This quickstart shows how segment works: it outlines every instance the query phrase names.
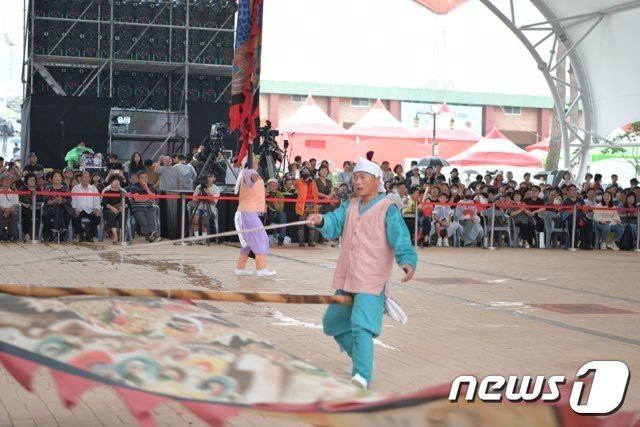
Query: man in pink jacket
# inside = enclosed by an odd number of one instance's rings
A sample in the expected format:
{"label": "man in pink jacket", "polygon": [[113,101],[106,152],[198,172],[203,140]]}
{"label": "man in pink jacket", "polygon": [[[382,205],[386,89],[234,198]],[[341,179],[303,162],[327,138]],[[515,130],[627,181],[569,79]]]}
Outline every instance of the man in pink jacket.
{"label": "man in pink jacket", "polygon": [[412,279],[417,263],[417,256],[401,214],[395,204],[384,195],[381,179],[383,173],[377,164],[361,158],[354,168],[354,188],[357,197],[345,202],[335,211],[324,215],[314,214],[307,218],[327,239],[333,240],[342,235],[342,247],[333,282],[333,287],[338,295],[353,295],[354,305],[330,305],[323,319],[323,327],[326,334],[334,337],[342,350],[347,352],[353,361],[352,383],[362,388],[368,388],[372,376],[373,358],[373,338],[380,334],[384,309],[385,293],[389,292],[390,279],[394,260],[406,272],[402,282]]}

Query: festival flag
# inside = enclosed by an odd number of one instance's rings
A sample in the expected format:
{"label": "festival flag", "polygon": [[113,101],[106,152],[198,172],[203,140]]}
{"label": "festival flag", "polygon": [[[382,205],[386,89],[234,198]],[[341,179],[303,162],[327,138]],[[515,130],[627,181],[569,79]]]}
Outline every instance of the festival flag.
{"label": "festival flag", "polygon": [[261,56],[262,28],[263,0],[239,0],[236,34],[236,48],[234,53],[231,95],[230,124],[231,131],[239,130],[241,145],[238,157],[239,164],[247,153],[249,144],[256,136],[256,130],[259,125],[260,116],[259,107],[260,63]]}
{"label": "festival flag", "polygon": [[154,298],[106,297],[72,297],[41,299],[0,294],[0,375],[4,375],[3,368],[29,391],[33,390],[35,374],[41,365],[49,369],[55,388],[40,393],[57,393],[67,408],[75,406],[84,392],[95,387],[108,386],[117,394],[142,427],[156,426],[153,416],[157,406],[175,401],[211,426],[222,426],[229,419],[240,414],[272,418],[277,426],[281,420],[330,427],[361,427],[389,425],[416,427],[445,424],[450,425],[472,424],[477,427],[613,427],[631,427],[639,417],[638,412],[619,412],[607,418],[587,416],[570,411],[569,400],[572,383],[559,386],[561,398],[554,402],[511,403],[501,397],[499,402],[466,401],[463,397],[454,402],[447,400],[452,385],[445,384],[402,395],[383,396],[368,390],[361,390],[350,383],[347,375],[335,376],[223,318],[224,311],[210,304]]}

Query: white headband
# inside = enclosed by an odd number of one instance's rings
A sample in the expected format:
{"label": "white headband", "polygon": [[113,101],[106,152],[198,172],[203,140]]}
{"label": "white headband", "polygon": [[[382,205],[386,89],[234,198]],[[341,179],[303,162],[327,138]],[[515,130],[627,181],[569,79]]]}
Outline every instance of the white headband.
{"label": "white headband", "polygon": [[382,170],[378,164],[365,159],[360,158],[356,164],[353,171],[354,173],[359,172],[364,172],[372,174],[375,177],[379,179],[378,192],[384,192],[384,184],[382,181]]}

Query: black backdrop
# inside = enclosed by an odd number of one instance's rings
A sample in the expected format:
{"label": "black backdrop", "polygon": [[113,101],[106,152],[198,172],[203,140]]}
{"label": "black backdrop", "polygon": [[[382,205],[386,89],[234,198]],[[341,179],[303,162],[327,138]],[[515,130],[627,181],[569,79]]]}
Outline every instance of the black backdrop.
{"label": "black backdrop", "polygon": [[[189,125],[189,147],[197,146],[210,135],[211,127],[212,124],[222,122],[229,126],[229,113],[230,105],[228,101],[226,102],[213,103],[200,101],[188,101]],[[238,141],[235,133],[223,139],[224,148],[237,152],[237,145]]]}
{"label": "black backdrop", "polygon": [[26,139],[22,145],[26,148],[25,153],[31,151],[36,152],[39,162],[47,167],[63,167],[65,154],[82,140],[97,153],[106,153],[108,146],[108,128],[111,104],[111,98],[77,97],[70,97],[51,95],[33,95],[23,104],[22,119],[27,126]]}

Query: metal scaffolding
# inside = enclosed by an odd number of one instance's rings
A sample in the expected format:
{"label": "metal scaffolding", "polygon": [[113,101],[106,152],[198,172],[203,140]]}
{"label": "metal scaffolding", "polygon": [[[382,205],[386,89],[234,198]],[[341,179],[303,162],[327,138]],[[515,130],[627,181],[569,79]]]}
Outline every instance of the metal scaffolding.
{"label": "metal scaffolding", "polygon": [[[183,152],[187,154],[189,134],[189,111],[190,80],[197,78],[222,77],[221,92],[213,94],[207,101],[215,102],[230,97],[230,80],[232,72],[233,44],[235,29],[235,2],[228,0],[203,1],[199,0],[76,0],[66,3],[80,11],[57,12],[57,16],[41,13],[37,10],[50,0],[23,0],[27,13],[24,29],[24,37],[27,41],[24,53],[23,88],[25,98],[38,92],[35,80],[44,81],[54,94],[70,96],[108,96],[115,99],[119,73],[152,73],[157,80],[150,90],[138,94],[130,105],[114,105],[111,117],[128,112],[151,111],[166,113],[166,127],[161,134],[139,135],[115,134],[109,121],[109,149],[111,152],[113,140],[139,140],[143,137],[150,141],[181,142]],[[58,70],[77,69],[84,77],[71,93],[53,76]],[[166,109],[154,108],[149,101],[159,88],[166,88]],[[125,16],[121,10],[134,10],[138,7],[146,12],[153,11],[152,19],[140,23],[136,16]],[[205,52],[213,46],[221,53],[222,37],[227,54],[215,63],[206,60]],[[85,30],[79,36],[82,49],[64,49],[66,44],[79,26]],[[206,8],[215,8],[208,17],[215,12],[227,17],[216,23],[204,22]],[[46,47],[41,38],[53,36],[45,29],[55,27],[62,30]],[[157,52],[159,44],[165,45],[163,58],[157,58],[148,51],[151,46]],[[134,34],[126,45],[122,39],[124,33]],[[161,40],[153,38],[153,32],[167,36]],[[180,52],[179,43],[184,45],[184,53]],[[147,50],[141,45],[146,42]],[[183,16],[177,17],[178,10]]]}
{"label": "metal scaffolding", "polygon": [[[584,176],[589,162],[589,153],[593,141],[601,142],[606,139],[595,131],[594,119],[595,109],[587,72],[577,48],[603,21],[608,15],[640,7],[640,2],[632,1],[593,12],[561,17],[556,17],[547,4],[548,0],[530,0],[546,19],[540,22],[522,25],[514,0],[503,1],[495,0],[479,0],[515,34],[532,56],[546,81],[554,101],[554,106],[561,132],[564,168],[570,169],[572,160],[579,159],[578,177]],[[568,78],[559,78],[552,74],[563,59],[568,59],[576,78],[576,85],[571,84]],[[558,89],[560,86],[577,91],[577,97],[569,104],[566,98],[562,99]],[[570,114],[578,108],[582,110],[583,118],[583,126],[577,126],[569,121]],[[580,151],[572,157],[570,150],[572,140],[579,140]],[[564,54],[558,55],[558,43],[563,43],[566,50]],[[569,32],[574,32],[573,38],[569,36]],[[576,27],[579,31],[575,32]]]}

